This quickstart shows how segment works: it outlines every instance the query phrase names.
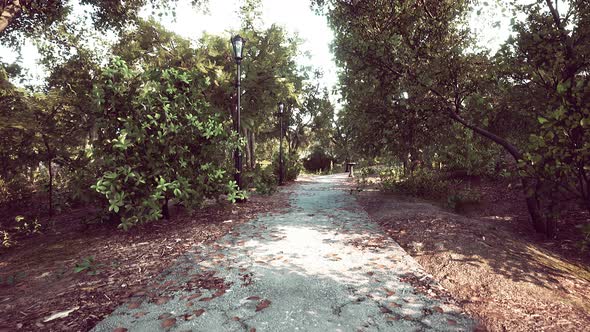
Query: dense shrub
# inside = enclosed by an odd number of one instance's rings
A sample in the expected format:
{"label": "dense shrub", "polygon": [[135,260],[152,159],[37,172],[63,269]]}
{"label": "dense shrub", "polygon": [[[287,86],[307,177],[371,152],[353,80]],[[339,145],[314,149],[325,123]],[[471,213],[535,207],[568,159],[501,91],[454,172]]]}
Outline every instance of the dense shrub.
{"label": "dense shrub", "polygon": [[403,174],[403,170],[399,168],[388,168],[380,173],[382,190],[389,192],[396,192],[424,198],[439,199],[446,198],[449,191],[450,182],[443,179],[433,172],[423,169],[416,170],[413,175],[405,177]]}
{"label": "dense shrub", "polygon": [[[438,201],[444,204],[449,208],[459,212],[469,205],[476,204],[480,202],[482,198],[481,194],[475,190],[468,188],[458,190],[453,188],[457,184],[457,180],[449,180],[441,174],[431,170],[425,169],[419,169],[411,176],[405,176],[401,167],[390,167],[380,172],[381,184],[382,191],[399,193]],[[362,173],[364,178],[369,171],[364,169]]]}
{"label": "dense shrub", "polygon": [[[303,166],[296,153],[286,153],[284,156],[284,181],[292,181],[296,180],[300,173],[303,168]],[[278,154],[274,157],[272,166],[274,174],[278,177],[280,172],[279,165],[279,158]]]}
{"label": "dense shrub", "polygon": [[447,201],[447,207],[448,207],[460,213],[466,206],[481,203],[482,195],[478,192],[470,188],[466,188],[457,192],[452,192],[448,194]]}
{"label": "dense shrub", "polygon": [[257,165],[255,169],[244,173],[242,181],[245,188],[255,188],[256,193],[264,195],[270,195],[276,191],[278,183],[278,177],[274,173],[272,167],[269,165],[265,166]]}
{"label": "dense shrub", "polygon": [[330,168],[334,161],[332,157],[327,154],[324,150],[320,149],[314,149],[314,151],[303,161],[303,165],[307,171],[316,173],[317,172],[326,172],[330,170]]}
{"label": "dense shrub", "polygon": [[29,197],[33,194],[33,189],[29,180],[25,175],[21,174],[17,174],[9,179],[4,179],[0,176],[0,204],[5,204],[11,202],[21,200]]}
{"label": "dense shrub", "polygon": [[105,196],[108,201],[108,209],[121,217],[121,227],[125,229],[135,224],[156,220],[166,214],[168,201],[174,198],[189,207],[197,206],[207,197],[214,197],[229,190],[229,199],[235,199],[236,186],[227,170],[229,153],[234,149],[236,140],[229,136],[222,117],[209,107],[201,92],[210,84],[197,69],[147,67],[133,70],[124,61],[116,58],[102,73],[94,90],[97,106],[97,125],[99,129],[95,152],[102,175],[93,187],[98,192]]}

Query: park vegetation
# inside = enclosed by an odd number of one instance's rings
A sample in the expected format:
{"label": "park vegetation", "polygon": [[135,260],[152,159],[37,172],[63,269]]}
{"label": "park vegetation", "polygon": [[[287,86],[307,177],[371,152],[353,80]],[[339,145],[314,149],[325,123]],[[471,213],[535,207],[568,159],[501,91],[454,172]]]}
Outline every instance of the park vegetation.
{"label": "park vegetation", "polygon": [[[401,172],[392,172],[387,179],[395,184],[413,187],[420,186],[436,191],[440,178],[436,175],[456,171],[495,177],[511,175],[518,178],[525,194],[528,211],[534,229],[550,238],[555,237],[560,211],[573,204],[585,210],[590,210],[590,10],[590,2],[581,0],[560,1],[548,0],[494,2],[462,0],[371,1],[315,0],[316,9],[326,14],[335,34],[334,53],[341,70],[340,87],[345,106],[338,116],[340,136],[350,141],[353,156],[373,163],[388,160],[391,165],[400,165]],[[479,46],[476,36],[469,26],[470,17],[488,12],[491,7],[511,18],[512,35],[495,53]],[[590,225],[586,223],[580,228],[589,237]]]}
{"label": "park vegetation", "polygon": [[[101,207],[101,219],[112,220],[123,228],[168,217],[169,202],[196,209],[209,199],[239,200],[253,187],[259,193],[273,193],[278,171],[278,101],[285,102],[287,180],[293,180],[304,167],[313,172],[331,172],[336,164],[351,161],[391,166],[381,173],[385,190],[399,190],[428,197],[446,193],[443,174],[456,173],[497,178],[508,177],[519,180],[534,231],[555,238],[561,211],[573,205],[590,212],[590,5],[584,0],[557,1],[549,0],[516,1],[440,0],[384,1],[312,0],[309,5],[327,17],[335,36],[333,51],[340,73],[339,90],[342,108],[336,116],[329,91],[320,86],[321,69],[297,66],[301,41],[278,26],[264,26],[260,20],[259,0],[246,1],[240,11],[242,28],[221,36],[204,34],[199,40],[188,40],[165,29],[154,19],[141,18],[141,8],[152,8],[153,16],[174,15],[175,1],[142,0],[126,1],[54,1],[46,6],[37,1],[18,0],[1,3],[0,37],[17,52],[26,40],[33,40],[41,53],[41,63],[49,77],[40,84],[29,84],[19,64],[1,63],[0,76],[0,200],[4,207],[44,200],[42,210],[10,216],[12,224],[3,222],[1,231],[9,245],[12,229],[38,229],[36,217],[51,216],[72,206],[88,205]],[[470,17],[498,10],[511,18],[512,35],[494,52],[480,46],[469,24]],[[235,110],[235,67],[228,36],[239,32],[247,41],[242,81],[242,130],[240,137],[231,131],[232,114]],[[240,191],[233,180],[232,151],[237,147],[243,150],[245,189]],[[590,223],[584,223],[578,231],[590,238]],[[191,1],[196,8],[205,8],[208,1]],[[452,204],[459,197],[448,197]]]}
{"label": "park vegetation", "polygon": [[[154,1],[55,1],[46,6],[37,1],[8,1],[1,4],[0,37],[18,53],[25,40],[33,41],[41,54],[41,65],[48,75],[44,82],[33,84],[18,63],[2,63],[0,71],[0,203],[8,212],[0,223],[4,247],[14,244],[14,233],[44,232],[55,215],[76,207],[99,207],[95,222],[113,222],[124,230],[139,224],[168,218],[170,203],[197,210],[205,201],[225,199],[234,202],[247,196],[252,189],[263,194],[272,193],[277,184],[279,130],[276,106],[280,100],[286,104],[285,124],[286,180],[294,180],[301,169],[299,155],[331,126],[334,110],[326,90],[320,87],[321,70],[297,65],[301,41],[277,25],[265,26],[260,19],[258,1],[247,1],[241,9],[242,26],[240,31],[228,31],[227,35],[203,35],[199,40],[189,40],[167,30],[154,19],[141,18],[141,8],[153,8],[153,16],[174,15],[175,2]],[[231,49],[230,36],[238,33],[246,39],[246,46],[242,70],[242,131],[239,137],[232,129],[232,116],[236,104],[235,85],[236,66]],[[234,180],[233,150],[240,148],[244,156],[244,188],[238,188]],[[202,8],[206,3],[193,0],[195,8]]]}

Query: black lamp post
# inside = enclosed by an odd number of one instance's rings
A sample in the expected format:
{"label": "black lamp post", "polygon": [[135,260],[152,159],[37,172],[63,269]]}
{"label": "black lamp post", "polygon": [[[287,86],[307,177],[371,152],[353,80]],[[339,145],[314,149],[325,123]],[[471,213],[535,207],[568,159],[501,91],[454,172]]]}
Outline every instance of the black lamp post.
{"label": "black lamp post", "polygon": [[283,185],[284,179],[284,168],[283,147],[283,123],[284,105],[281,101],[278,105],[278,113],[280,125],[280,136],[279,157],[279,185]]}
{"label": "black lamp post", "polygon": [[[237,104],[235,116],[234,121],[234,130],[240,138],[240,129],[241,125],[240,121],[241,111],[241,62],[243,58],[243,50],[245,42],[241,36],[237,35],[231,38],[231,42],[234,56],[237,66],[236,88],[237,90]],[[235,160],[235,166],[236,172],[234,178],[237,184],[238,189],[242,190],[241,172],[242,174],[242,157],[241,152],[239,147],[236,148],[234,156]]]}

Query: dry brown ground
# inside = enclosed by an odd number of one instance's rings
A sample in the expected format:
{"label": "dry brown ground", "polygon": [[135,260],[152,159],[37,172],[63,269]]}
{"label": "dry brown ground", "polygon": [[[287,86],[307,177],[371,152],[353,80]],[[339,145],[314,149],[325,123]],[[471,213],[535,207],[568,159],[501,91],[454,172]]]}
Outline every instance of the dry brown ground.
{"label": "dry brown ground", "polygon": [[[502,188],[504,199],[489,199],[497,195],[498,190],[491,190],[494,195],[484,195],[484,203],[478,207],[471,207],[467,216],[458,215],[427,201],[383,193],[369,189],[357,194],[358,201],[378,224],[405,249],[473,316],[490,331],[590,331],[590,273],[583,257],[574,257],[570,240],[543,241],[534,236],[527,236],[525,231],[530,230],[524,219],[522,197],[512,190]],[[473,187],[485,192],[486,188]]]}
{"label": "dry brown ground", "polygon": [[[543,241],[525,235],[530,229],[522,220],[525,215],[519,195],[503,192],[492,186],[479,186],[478,190],[489,193],[486,204],[465,211],[470,217],[457,215],[428,202],[370,191],[359,193],[357,198],[374,220],[383,226],[384,231],[399,243],[462,304],[465,309],[491,331],[590,331],[590,272],[581,262],[586,260],[582,257],[575,257],[571,240]],[[0,253],[0,331],[87,331],[135,292],[142,290],[178,257],[195,244],[212,242],[258,213],[285,208],[288,203],[288,192],[270,197],[256,197],[244,204],[212,206],[191,215],[178,214],[170,221],[152,224],[123,232],[106,225],[82,226],[79,221],[87,217],[88,211],[83,209],[57,217],[57,231],[21,240],[19,246]],[[100,266],[100,273],[94,276],[72,271],[75,264],[92,255]],[[66,317],[43,323],[44,319],[55,313],[77,308]],[[5,283],[6,277],[18,275],[23,272],[14,284]]]}
{"label": "dry brown ground", "polygon": [[[269,211],[277,211],[288,206],[288,190],[269,197],[254,196],[246,202],[235,205],[225,204],[211,206],[192,214],[178,212],[170,220],[134,228],[127,232],[118,230],[112,225],[97,225],[85,226],[79,222],[88,216],[88,209],[71,211],[56,218],[56,231],[46,231],[42,234],[21,240],[18,246],[0,252],[0,331],[87,331],[133,294],[144,289],[165,269],[173,263],[175,259],[197,244],[212,242],[231,231],[233,227],[247,221],[257,214]],[[95,258],[98,275],[89,275],[85,272],[75,273],[74,266],[90,255]],[[44,322],[51,314],[72,310],[67,317]],[[17,276],[16,282],[6,282],[10,276]]]}

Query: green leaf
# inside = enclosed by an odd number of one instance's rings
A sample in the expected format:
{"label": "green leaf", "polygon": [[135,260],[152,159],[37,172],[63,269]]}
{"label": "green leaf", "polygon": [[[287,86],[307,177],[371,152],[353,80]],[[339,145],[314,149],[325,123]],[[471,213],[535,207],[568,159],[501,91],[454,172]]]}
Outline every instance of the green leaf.
{"label": "green leaf", "polygon": [[562,94],[566,92],[569,86],[570,85],[562,82],[559,82],[557,86],[557,90],[558,94]]}

